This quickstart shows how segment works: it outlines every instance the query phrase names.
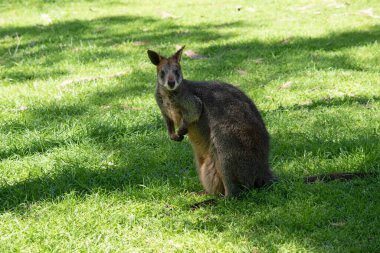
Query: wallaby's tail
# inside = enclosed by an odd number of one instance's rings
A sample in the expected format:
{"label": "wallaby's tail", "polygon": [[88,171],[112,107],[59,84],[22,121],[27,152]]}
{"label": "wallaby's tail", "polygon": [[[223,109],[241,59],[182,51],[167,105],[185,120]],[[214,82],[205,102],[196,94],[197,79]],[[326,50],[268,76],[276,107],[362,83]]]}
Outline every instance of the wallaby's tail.
{"label": "wallaby's tail", "polygon": [[338,173],[324,174],[313,176],[308,177],[304,178],[304,183],[313,183],[319,181],[326,182],[334,180],[351,180],[357,178],[361,178],[373,176],[375,176],[379,173],[373,173],[375,172],[370,173],[358,172],[354,172],[352,173]]}

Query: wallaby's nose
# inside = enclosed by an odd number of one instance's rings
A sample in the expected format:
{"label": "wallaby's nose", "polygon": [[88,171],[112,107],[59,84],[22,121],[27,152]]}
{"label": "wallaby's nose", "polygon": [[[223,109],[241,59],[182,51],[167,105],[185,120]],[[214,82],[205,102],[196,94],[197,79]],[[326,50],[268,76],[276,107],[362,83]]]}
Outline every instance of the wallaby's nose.
{"label": "wallaby's nose", "polygon": [[172,88],[175,86],[175,81],[173,80],[168,80],[168,85],[171,89]]}

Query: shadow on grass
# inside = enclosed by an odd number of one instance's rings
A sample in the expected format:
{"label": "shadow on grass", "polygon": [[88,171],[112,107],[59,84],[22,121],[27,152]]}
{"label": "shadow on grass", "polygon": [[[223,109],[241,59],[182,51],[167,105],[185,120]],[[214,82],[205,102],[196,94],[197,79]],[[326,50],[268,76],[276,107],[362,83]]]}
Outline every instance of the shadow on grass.
{"label": "shadow on grass", "polygon": [[[34,150],[28,154],[33,155],[37,153],[50,153],[49,156],[54,156],[53,168],[37,177],[33,176],[28,179],[8,185],[4,182],[0,189],[0,213],[8,211],[24,213],[31,204],[43,201],[53,201],[60,198],[69,193],[73,193],[82,197],[99,191],[114,192],[119,191],[134,198],[143,199],[149,199],[150,194],[144,195],[144,185],[158,188],[169,183],[173,195],[178,194],[184,191],[182,184],[184,176],[191,174],[195,177],[195,170],[190,173],[189,168],[192,163],[192,153],[188,143],[181,143],[174,147],[166,135],[151,137],[143,132],[164,132],[161,118],[156,117],[156,121],[145,124],[140,124],[130,127],[120,124],[108,124],[100,119],[88,126],[84,136],[76,136],[77,140],[66,139],[61,142],[51,142],[47,140],[37,146],[33,143],[15,152],[20,154],[5,158],[20,158],[28,148]],[[78,149],[74,154],[70,151],[73,144]],[[59,153],[50,152],[59,147],[63,147]],[[97,152],[95,156],[88,151],[88,147]],[[107,160],[110,155],[115,158],[111,158],[116,164]],[[163,155],[159,156],[155,154],[157,150]],[[80,138],[87,139],[86,144]],[[138,135],[139,139],[132,136],[129,135]],[[40,149],[40,145],[44,145],[44,149]],[[46,170],[42,166],[41,171]],[[173,158],[177,156],[178,160]]]}
{"label": "shadow on grass", "polygon": [[300,105],[295,105],[288,107],[280,107],[272,111],[265,113],[271,113],[279,111],[293,111],[307,109],[305,110],[310,110],[315,109],[319,107],[325,107],[330,108],[335,107],[346,106],[359,105],[366,106],[373,102],[377,102],[380,101],[380,97],[378,96],[342,96],[344,97],[324,98],[317,100],[309,102],[311,103]]}
{"label": "shadow on grass", "polygon": [[[77,161],[69,157],[64,159],[58,159],[55,161],[54,170],[48,174],[37,178],[33,178],[0,188],[0,208],[1,212],[12,210],[19,212],[27,211],[24,207],[40,201],[49,201],[58,199],[68,193],[74,193],[81,197],[95,192],[98,190],[113,191],[122,191],[128,194],[130,189],[137,191],[142,189],[140,186],[149,181],[163,183],[171,181],[178,181],[178,178],[173,178],[174,172],[163,170],[158,168],[144,169],[144,175],[141,175],[141,171],[139,167],[145,164],[153,164],[158,161],[150,161],[149,152],[145,153],[144,160],[139,161],[133,157],[123,157],[124,162],[132,159],[135,163],[128,167],[118,166],[103,164],[92,165],[81,160]],[[172,190],[180,192],[180,185],[175,183],[171,183]]]}
{"label": "shadow on grass", "polygon": [[[194,73],[199,73],[202,79],[213,73],[218,74],[213,78],[224,79],[223,73],[229,74],[235,70],[249,68],[254,65],[253,70],[258,75],[249,83],[264,85],[273,80],[282,79],[304,73],[308,70],[327,70],[338,69],[356,71],[368,71],[377,73],[376,67],[363,66],[348,54],[341,50],[345,49],[370,45],[375,44],[380,36],[380,25],[373,25],[373,26],[345,32],[328,34],[324,37],[312,38],[297,37],[292,39],[292,43],[284,44],[280,41],[268,42],[264,42],[257,39],[244,42],[237,42],[223,43],[223,45],[213,45],[200,50],[200,54],[207,55],[210,59],[208,63],[193,64],[191,71]],[[262,63],[255,63],[256,59],[261,59]]]}
{"label": "shadow on grass", "polygon": [[[144,74],[139,71],[135,71],[123,77],[119,77],[115,78],[115,84],[105,89],[101,88],[97,89],[83,97],[79,96],[67,102],[63,101],[55,101],[43,106],[33,107],[18,113],[22,114],[22,120],[17,120],[5,122],[0,126],[0,132],[13,135],[18,138],[24,138],[27,140],[21,144],[18,142],[16,146],[11,143],[0,150],[0,160],[16,157],[21,157],[45,153],[55,148],[63,147],[68,144],[73,143],[79,144],[88,136],[98,142],[104,143],[106,140],[121,137],[127,134],[133,134],[140,131],[157,130],[157,126],[163,126],[159,121],[159,116],[158,114],[155,121],[145,125],[132,124],[139,126],[130,127],[126,125],[115,124],[113,125],[99,121],[95,124],[91,123],[95,118],[99,117],[99,113],[107,112],[107,107],[113,107],[112,110],[117,114],[137,114],[144,108],[128,108],[128,105],[119,105],[116,107],[112,104],[115,100],[122,99],[128,101],[128,98],[135,98],[141,96],[147,92],[153,93],[154,86],[148,86],[135,84],[135,80]],[[86,135],[75,135],[68,138],[63,138],[53,135],[72,128],[83,123],[84,122]],[[91,82],[83,82],[81,83],[75,83],[69,85],[91,85]],[[36,135],[37,133],[45,137],[42,138]],[[130,83],[130,85],[125,85],[125,83]]]}
{"label": "shadow on grass", "polygon": [[[246,242],[250,241],[262,246],[267,250],[276,252],[280,250],[282,245],[289,246],[288,242],[307,251],[324,250],[329,248],[345,250],[363,251],[365,249],[374,249],[378,246],[374,240],[378,223],[367,223],[377,219],[377,204],[367,202],[374,197],[378,197],[379,193],[374,193],[379,186],[379,177],[363,180],[357,180],[349,182],[334,182],[309,185],[304,185],[290,181],[274,185],[270,191],[266,190],[250,193],[243,199],[226,201],[220,200],[215,207],[208,208],[207,216],[202,219],[188,221],[185,228],[197,231],[212,231],[225,232],[231,230],[231,222],[236,229],[243,228],[240,233],[234,235],[234,240]],[[357,210],[358,206],[362,209]]]}
{"label": "shadow on grass", "polygon": [[[78,104],[64,105],[57,103],[47,106],[31,108],[23,112],[24,116],[24,120],[22,122],[14,121],[7,122],[1,125],[0,132],[11,134],[20,138],[25,138],[25,142],[20,145],[19,141],[16,146],[11,143],[2,149],[0,149],[0,160],[16,157],[20,157],[33,155],[37,153],[44,153],[54,148],[65,146],[69,143],[76,143],[80,142],[80,136],[76,136],[70,139],[59,139],[61,137],[53,136],[49,133],[57,133],[64,130],[75,118],[82,117],[89,110],[84,105]],[[36,137],[35,133],[45,136],[43,138],[39,137]]]}
{"label": "shadow on grass", "polygon": [[4,71],[3,76],[6,80],[14,82],[22,82],[30,80],[37,80],[48,79],[53,76],[61,76],[68,74],[68,72],[63,70],[49,70],[44,72],[39,69],[38,71],[25,71],[27,70],[19,71]]}
{"label": "shadow on grass", "polygon": [[[223,23],[218,25],[208,24],[193,26],[178,25],[169,20],[140,16],[112,16],[89,20],[77,20],[55,23],[45,26],[5,27],[0,32],[0,37],[9,37],[17,35],[22,38],[21,43],[17,46],[18,55],[14,56],[8,54],[15,51],[16,44],[10,47],[0,45],[0,55],[4,56],[2,63],[6,68],[0,75],[0,79],[12,79],[17,81],[36,80],[44,78],[46,74],[40,75],[28,69],[24,69],[21,73],[14,64],[19,61],[26,65],[33,64],[39,58],[38,67],[48,67],[52,69],[67,60],[83,63],[94,62],[101,60],[110,60],[127,59],[131,57],[131,53],[118,49],[124,45],[134,45],[137,49],[141,47],[141,53],[145,55],[146,46],[153,47],[167,42],[169,38],[174,43],[185,43],[193,41],[200,42],[204,41],[226,39],[234,34],[233,33],[220,35],[215,28],[221,25],[225,27],[234,27],[241,26],[240,22]],[[57,71],[51,70],[50,75],[56,77],[66,75],[65,71]]]}
{"label": "shadow on grass", "polygon": [[[349,154],[359,150],[368,156],[368,162],[366,166],[355,168],[355,171],[360,171],[367,172],[379,170],[380,156],[373,151],[380,147],[380,138],[375,128],[370,127],[361,129],[349,138],[339,134],[342,130],[351,132],[358,128],[354,123],[350,126],[350,112],[347,112],[347,116],[330,114],[324,114],[323,117],[313,123],[312,126],[313,131],[305,133],[305,131],[292,132],[284,128],[282,131],[272,134],[272,153],[281,160],[285,160],[289,161],[305,154],[305,152],[310,152],[315,155],[324,159],[332,159],[340,154]],[[277,109],[265,112],[265,115],[278,114],[289,111],[301,111],[307,114],[312,114],[321,110],[333,110],[337,108],[357,106],[362,107],[362,110],[370,110],[371,103],[375,103],[380,101],[380,97],[376,96],[358,96],[350,97],[347,96],[343,97],[339,97],[315,100],[309,104],[301,105],[295,105],[287,107],[281,107]],[[327,171],[332,171],[341,172],[347,171],[351,168],[334,168],[331,165],[326,168],[318,168],[314,173],[318,174]],[[334,132],[332,138],[322,135],[326,128],[330,128]],[[297,124],[304,125],[307,118],[300,119],[296,116]]]}
{"label": "shadow on grass", "polygon": [[[55,77],[65,75],[66,71],[55,71],[52,67],[57,66],[63,61],[79,59],[81,63],[109,60],[127,59],[132,56],[125,51],[118,49],[125,44],[132,45],[137,41],[136,48],[141,50],[142,59],[146,59],[145,54],[145,47],[154,48],[164,43],[179,44],[195,43],[200,44],[204,41],[223,41],[222,45],[213,45],[206,48],[201,48],[199,52],[209,58],[197,62],[193,61],[191,71],[201,78],[217,74],[216,78],[223,79],[227,74],[226,69],[233,70],[242,65],[253,64],[252,59],[260,57],[264,59],[263,72],[271,73],[254,81],[264,85],[272,80],[285,76],[294,75],[307,69],[343,69],[361,71],[367,68],[356,62],[348,54],[338,55],[325,55],[326,52],[334,52],[347,48],[365,46],[376,42],[380,36],[380,24],[358,30],[328,34],[323,37],[314,38],[294,37],[289,44],[284,44],[280,41],[264,42],[258,39],[242,42],[227,42],[231,38],[236,38],[240,34],[232,33],[218,33],[218,27],[245,27],[244,22],[235,22],[216,24],[204,24],[191,26],[179,25],[170,20],[164,20],[141,16],[112,16],[89,20],[78,20],[56,23],[46,26],[6,27],[0,31],[0,37],[11,36],[17,33],[24,38],[18,49],[19,53],[24,52],[20,58],[9,56],[7,46],[0,47],[0,54],[5,57],[2,62],[8,69],[2,72],[0,78],[21,81],[45,78],[50,73],[46,73],[42,75],[25,70],[21,73],[13,63],[19,60],[29,64],[34,64],[36,59],[44,59],[37,65],[51,68],[51,76]],[[142,41],[142,45],[137,44]]]}

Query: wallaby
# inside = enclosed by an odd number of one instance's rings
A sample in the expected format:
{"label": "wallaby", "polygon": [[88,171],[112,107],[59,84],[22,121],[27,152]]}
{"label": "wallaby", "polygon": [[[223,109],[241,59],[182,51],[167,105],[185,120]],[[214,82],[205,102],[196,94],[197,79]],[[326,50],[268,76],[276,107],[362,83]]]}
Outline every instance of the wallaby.
{"label": "wallaby", "polygon": [[[206,193],[211,194],[220,194],[228,197],[240,195],[245,189],[258,188],[271,184],[275,179],[269,167],[269,154],[270,142],[269,135],[262,118],[254,103],[239,89],[229,84],[217,81],[205,82],[186,81],[183,77],[180,64],[181,56],[184,47],[182,47],[175,54],[168,58],[164,57],[153,51],[149,50],[147,52],[151,62],[157,67],[157,79],[155,97],[157,103],[165,120],[167,129],[170,139],[181,142],[187,133],[194,152],[198,175]],[[304,182],[312,182],[323,179],[350,178],[355,176],[362,177],[364,173],[336,173],[338,174],[323,175],[307,178]]]}

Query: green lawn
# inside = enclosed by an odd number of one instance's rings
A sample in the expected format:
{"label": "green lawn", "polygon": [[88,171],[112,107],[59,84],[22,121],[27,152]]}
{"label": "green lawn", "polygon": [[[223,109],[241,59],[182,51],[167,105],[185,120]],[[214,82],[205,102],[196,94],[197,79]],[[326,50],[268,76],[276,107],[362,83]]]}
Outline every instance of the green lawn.
{"label": "green lawn", "polygon": [[[202,0],[172,1],[154,1],[120,0],[108,1],[0,0],[0,252],[380,252],[380,177],[343,182],[333,182],[304,185],[301,178],[312,175],[333,172],[380,172],[380,1],[374,0],[207,1]],[[262,113],[271,136],[271,165],[280,181],[269,189],[252,191],[240,200],[218,198],[215,205],[191,210],[191,204],[210,198],[197,196],[193,193],[202,189],[196,174],[189,140],[178,143],[169,140],[158,108],[154,101],[155,71],[146,54],[148,48],[168,55],[175,51],[176,45],[182,45],[203,57],[196,59],[184,55],[182,62],[185,78],[193,80],[222,80],[237,85],[253,99]]]}

